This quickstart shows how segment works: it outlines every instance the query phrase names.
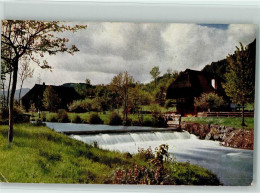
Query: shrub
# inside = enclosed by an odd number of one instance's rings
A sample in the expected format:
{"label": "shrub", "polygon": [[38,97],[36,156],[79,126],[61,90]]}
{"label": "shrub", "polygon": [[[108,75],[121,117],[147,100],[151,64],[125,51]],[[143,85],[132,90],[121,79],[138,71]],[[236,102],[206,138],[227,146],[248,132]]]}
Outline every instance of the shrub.
{"label": "shrub", "polygon": [[158,127],[167,127],[168,125],[167,126],[167,122],[160,114],[159,116],[155,116],[153,117],[153,121],[152,122],[153,126]]}
{"label": "shrub", "polygon": [[97,113],[92,113],[89,118],[89,123],[92,124],[103,124],[103,120],[101,119]]}
{"label": "shrub", "polygon": [[133,169],[128,169],[124,170],[122,169],[116,170],[114,174],[113,183],[120,184],[147,184],[152,185],[152,184],[156,185],[167,184],[175,184],[174,178],[171,178],[170,175],[167,175],[168,171],[167,170],[164,166],[164,164],[169,156],[168,149],[168,145],[163,144],[156,148],[156,154],[154,155],[150,147],[146,150],[142,149],[139,149],[139,153],[137,154],[141,157],[140,158],[147,162],[148,162],[152,165],[150,167],[134,165]]}
{"label": "shrub", "polygon": [[142,126],[142,123],[140,121],[134,120],[132,122],[132,126]]}
{"label": "shrub", "polygon": [[47,122],[58,122],[57,115],[55,114],[49,114],[46,118]]}
{"label": "shrub", "polygon": [[153,126],[153,121],[151,119],[147,118],[143,121],[143,124],[141,125],[146,126]]}
{"label": "shrub", "polygon": [[215,110],[219,108],[224,106],[225,104],[225,102],[222,96],[218,96],[216,93],[210,92],[212,93],[202,93],[200,97],[196,98],[195,98],[194,102],[194,106],[197,107],[202,110],[206,110],[210,111],[210,109],[213,110]]}
{"label": "shrub", "polygon": [[82,123],[83,121],[79,115],[75,115],[74,117],[73,115],[71,122],[74,123]]}
{"label": "shrub", "polygon": [[68,106],[69,111],[72,112],[79,112],[77,113],[87,112],[92,110],[91,107],[91,101],[93,100],[89,99],[86,99],[82,100],[75,100],[69,105]]}
{"label": "shrub", "polygon": [[42,112],[41,117],[42,117],[42,121],[44,121],[45,123],[46,119],[46,112]]}
{"label": "shrub", "polygon": [[155,155],[154,155],[152,150],[150,146],[149,148],[145,150],[144,148],[138,148],[138,154],[137,154],[140,158],[141,159],[147,161],[151,159],[154,159],[155,157]]}
{"label": "shrub", "polygon": [[123,121],[123,125],[126,126],[131,126],[132,124],[132,120],[133,119],[129,118],[128,119]]}
{"label": "shrub", "polygon": [[67,112],[63,109],[59,109],[61,110],[58,110],[57,116],[58,122],[62,122],[65,123],[70,122]]}
{"label": "shrub", "polygon": [[110,115],[109,120],[109,125],[122,125],[122,119],[120,115],[118,113],[114,112]]}
{"label": "shrub", "polygon": [[[28,123],[30,121],[30,117],[28,115],[24,114],[21,108],[16,106],[14,108],[13,115],[14,119],[14,123]],[[4,108],[4,110],[3,108],[0,114],[0,117],[2,124],[6,124],[7,123],[8,125],[9,114],[9,110],[8,108]]]}

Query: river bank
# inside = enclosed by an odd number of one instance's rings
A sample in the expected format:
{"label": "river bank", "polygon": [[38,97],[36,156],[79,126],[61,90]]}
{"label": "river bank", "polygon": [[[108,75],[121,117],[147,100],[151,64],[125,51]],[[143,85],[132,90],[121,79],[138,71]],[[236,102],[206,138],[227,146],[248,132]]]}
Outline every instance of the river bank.
{"label": "river bank", "polygon": [[224,146],[229,147],[236,148],[253,150],[254,144],[254,131],[252,130],[245,130],[237,129],[232,127],[222,126],[210,124],[200,124],[198,123],[184,122],[185,121],[181,122],[181,129],[188,131],[188,132],[197,136],[201,139],[220,141],[220,144]]}
{"label": "river bank", "polygon": [[[156,131],[151,127],[125,126],[95,125],[91,124],[55,123],[45,123],[48,127],[53,129],[58,132],[79,131],[101,131],[97,134],[78,135],[77,132],[69,136],[87,144],[97,144],[102,149],[106,149],[112,151],[116,151],[124,153],[137,154],[140,148],[148,149],[150,147],[154,149],[162,144],[166,144],[169,145],[169,153],[179,162],[187,162],[201,166],[210,170],[218,176],[221,182],[225,185],[250,185],[252,181],[253,161],[253,151],[244,149],[233,148],[221,146],[218,141],[208,140],[201,140],[195,135],[183,130],[182,132],[174,131],[165,131],[160,128]],[[123,131],[128,131],[123,133],[119,132],[109,133],[110,130]],[[136,129],[147,130],[144,132],[135,132]]]}
{"label": "river bank", "polygon": [[[71,138],[65,135],[52,130],[44,126],[33,126],[30,124],[19,124],[14,126],[14,141],[11,146],[8,146],[7,137],[7,133],[8,127],[4,125],[0,125],[0,156],[0,170],[1,174],[4,178],[0,177],[0,182],[25,183],[77,183],[84,184],[129,183],[134,181],[125,181],[120,174],[124,171],[130,174],[133,169],[137,169],[140,174],[145,170],[157,175],[156,171],[156,167],[151,164],[146,158],[146,148],[142,152],[134,153],[126,153],[115,151],[110,151],[93,146]],[[183,185],[221,185],[216,175],[210,171],[197,165],[193,165],[187,162],[169,162],[164,165],[164,170],[159,170],[166,173],[161,173],[163,178],[162,184]],[[142,176],[137,176],[141,180],[135,183],[143,182]],[[145,180],[149,181],[154,179],[150,178]]]}

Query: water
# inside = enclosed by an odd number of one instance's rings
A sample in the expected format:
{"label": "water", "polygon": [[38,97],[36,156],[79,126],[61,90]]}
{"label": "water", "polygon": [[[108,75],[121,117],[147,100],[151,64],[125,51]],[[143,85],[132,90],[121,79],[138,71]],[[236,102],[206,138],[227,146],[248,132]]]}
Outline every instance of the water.
{"label": "water", "polygon": [[[139,148],[146,148],[150,147],[153,149],[162,144],[169,144],[169,153],[173,156],[175,156],[178,161],[189,161],[193,164],[197,164],[210,170],[217,175],[224,185],[250,185],[253,179],[253,150],[247,150],[237,149],[220,146],[218,142],[206,140],[200,140],[194,135],[190,134],[187,132],[159,132],[128,133],[112,134],[82,135],[72,135],[71,137],[89,144],[93,144],[95,140],[101,148],[123,152],[137,153]],[[123,129],[129,129],[133,127],[98,125],[79,124],[47,123],[47,126],[60,132],[65,131],[70,131],[99,130],[109,130],[113,128],[118,130]],[[154,128],[144,127],[148,130]]]}

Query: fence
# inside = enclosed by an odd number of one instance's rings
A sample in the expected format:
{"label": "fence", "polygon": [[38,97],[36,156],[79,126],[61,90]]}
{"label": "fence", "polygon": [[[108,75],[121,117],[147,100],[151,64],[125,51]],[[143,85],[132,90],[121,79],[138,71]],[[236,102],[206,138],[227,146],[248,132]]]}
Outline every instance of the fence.
{"label": "fence", "polygon": [[170,113],[166,113],[163,115],[167,122],[167,125],[170,126],[179,126],[181,122],[181,116],[180,114]]}
{"label": "fence", "polygon": [[[242,112],[200,112],[196,115],[199,117],[240,117],[242,116]],[[244,116],[247,117],[254,117],[254,112],[249,111],[251,112],[246,111],[248,112],[244,112]]]}

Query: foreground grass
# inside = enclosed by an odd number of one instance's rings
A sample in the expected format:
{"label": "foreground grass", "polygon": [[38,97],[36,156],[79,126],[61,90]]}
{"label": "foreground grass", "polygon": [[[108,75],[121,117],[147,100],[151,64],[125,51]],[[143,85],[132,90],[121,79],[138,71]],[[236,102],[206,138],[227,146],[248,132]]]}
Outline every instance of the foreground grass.
{"label": "foreground grass", "polygon": [[[233,127],[238,129],[242,129],[244,128],[241,126],[241,118],[239,117],[182,117],[182,121],[190,122],[194,122],[202,124],[211,124],[227,126]],[[245,120],[246,125],[247,125],[244,129],[252,129],[254,128],[254,118],[252,117],[246,117]]]}
{"label": "foreground grass", "polygon": [[[129,154],[125,154],[113,151],[104,150],[91,146],[70,138],[69,137],[55,132],[45,127],[37,127],[26,124],[14,125],[15,138],[10,148],[7,142],[7,126],[0,126],[0,174],[0,181],[6,182],[3,176],[10,182],[29,183],[113,183],[114,172],[120,168],[124,169],[131,168],[137,164],[140,166],[151,167],[149,162],[145,161],[143,157],[138,154],[129,157]],[[200,185],[204,184],[219,185],[219,181],[216,176],[209,171],[196,165],[192,165],[188,163],[184,163],[172,162],[165,165],[170,177],[175,182],[172,184],[196,184]]]}

